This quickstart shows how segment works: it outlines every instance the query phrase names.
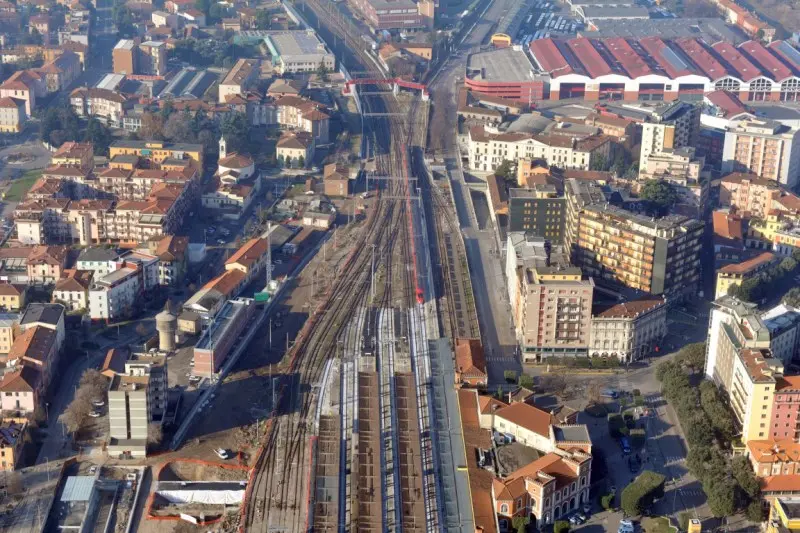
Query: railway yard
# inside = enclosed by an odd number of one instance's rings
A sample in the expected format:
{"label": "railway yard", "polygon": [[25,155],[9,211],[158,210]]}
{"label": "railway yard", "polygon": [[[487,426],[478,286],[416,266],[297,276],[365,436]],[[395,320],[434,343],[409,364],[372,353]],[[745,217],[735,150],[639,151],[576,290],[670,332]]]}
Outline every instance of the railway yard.
{"label": "railway yard", "polygon": [[[419,95],[395,97],[382,83],[365,85],[359,100],[376,165],[377,195],[347,256],[321,303],[313,310],[283,360],[278,396],[263,445],[257,454],[242,515],[242,531],[434,531],[447,524],[463,523],[458,507],[465,502],[457,493],[456,464],[463,464],[463,442],[448,430],[454,410],[452,350],[442,332],[457,337],[478,336],[470,283],[453,209],[444,191],[420,174],[420,154],[426,140],[428,105]],[[325,14],[320,4],[304,3],[305,15],[327,21],[320,34],[335,33],[344,45],[353,38],[349,21]],[[371,59],[364,53],[348,57],[346,64],[370,65]],[[426,212],[434,209],[434,227],[428,227]],[[368,70],[364,77],[375,78],[375,72]],[[432,263],[442,267],[434,275]],[[438,306],[447,307],[440,318]]]}

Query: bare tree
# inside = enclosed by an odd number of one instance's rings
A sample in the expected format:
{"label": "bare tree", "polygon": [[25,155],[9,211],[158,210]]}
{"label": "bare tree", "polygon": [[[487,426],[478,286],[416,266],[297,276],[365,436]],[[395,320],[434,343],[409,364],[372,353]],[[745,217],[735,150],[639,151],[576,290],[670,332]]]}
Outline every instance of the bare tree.
{"label": "bare tree", "polygon": [[76,398],[86,396],[90,402],[97,399],[105,398],[108,388],[108,379],[96,369],[90,368],[85,371],[81,377],[78,390],[76,394]]}
{"label": "bare tree", "polygon": [[148,424],[147,440],[148,444],[155,446],[159,445],[163,438],[163,432],[161,424],[156,422],[152,422]]}
{"label": "bare tree", "polygon": [[74,433],[83,428],[89,418],[89,414],[93,409],[91,401],[88,395],[82,394],[75,397],[62,414],[59,419],[69,433]]}
{"label": "bare tree", "polygon": [[593,380],[589,385],[587,391],[587,398],[589,399],[590,403],[597,404],[601,402],[601,386],[598,380]]}
{"label": "bare tree", "polygon": [[135,332],[141,337],[145,337],[148,333],[148,329],[147,327],[144,323],[140,322],[136,325]]}
{"label": "bare tree", "polygon": [[164,125],[163,130],[163,135],[168,139],[178,142],[186,142],[194,139],[194,132],[192,131],[190,122],[191,118],[184,113],[176,113],[171,114]]}

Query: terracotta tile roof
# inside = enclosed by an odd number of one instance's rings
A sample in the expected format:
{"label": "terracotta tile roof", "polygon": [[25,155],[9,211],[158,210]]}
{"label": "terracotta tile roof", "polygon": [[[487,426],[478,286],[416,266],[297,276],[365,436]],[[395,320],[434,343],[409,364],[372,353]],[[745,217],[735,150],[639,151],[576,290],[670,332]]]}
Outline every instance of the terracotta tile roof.
{"label": "terracotta tile roof", "polygon": [[549,437],[550,431],[550,414],[534,406],[524,403],[515,403],[499,410],[495,413],[497,417],[500,417],[516,425],[543,436]]}
{"label": "terracotta tile roof", "polygon": [[484,533],[497,533],[496,519],[492,497],[493,475],[478,466],[475,449],[479,447],[485,449],[491,447],[491,438],[489,432],[480,428],[477,405],[478,392],[468,389],[460,389],[458,393],[459,406],[462,430],[466,452],[467,468],[470,488],[471,508],[476,528]]}
{"label": "terracotta tile roof", "polygon": [[712,215],[713,228],[715,235],[723,238],[737,240],[742,240],[744,236],[742,218],[735,214],[720,210],[715,210]]}
{"label": "terracotta tile roof", "polygon": [[634,318],[644,313],[648,312],[661,306],[665,305],[665,300],[661,297],[646,296],[640,299],[617,304],[595,315],[601,318]]}
{"label": "terracotta tile roof", "polygon": [[776,475],[772,476],[768,476],[760,480],[762,492],[800,492],[800,475]]}
{"label": "terracotta tile roof", "polygon": [[104,375],[108,377],[113,378],[115,375],[124,373],[125,369],[125,363],[128,357],[128,350],[124,348],[113,348],[108,350],[108,351],[100,371]]}
{"label": "terracotta tile roof", "polygon": [[762,266],[777,260],[778,258],[776,255],[770,252],[764,252],[756,256],[740,263],[727,265],[719,269],[719,272],[727,274],[744,274],[752,272]]}
{"label": "terracotta tile roof", "polygon": [[0,98],[0,107],[5,108],[17,108],[20,106],[19,105],[16,100],[13,99],[9,97],[2,97],[4,98]]}
{"label": "terracotta tile roof", "polygon": [[227,297],[233,295],[234,290],[243,282],[246,276],[242,271],[234,269],[232,270],[228,270],[208,282],[203,288],[206,289],[215,290]]}
{"label": "terracotta tile roof", "polygon": [[41,378],[41,372],[36,368],[32,366],[24,366],[19,370],[6,373],[0,383],[0,391],[5,392],[32,392],[37,389]]}
{"label": "terracotta tile roof", "polygon": [[227,265],[238,264],[243,266],[249,268],[260,258],[267,252],[268,242],[266,239],[255,238],[250,240],[240,247],[225,263]]}
{"label": "terracotta tile roof", "polygon": [[478,395],[478,406],[480,414],[489,414],[503,407],[505,407],[509,404],[496,399],[494,396],[482,395]]}
{"label": "terracotta tile roof", "polygon": [[721,179],[721,183],[741,183],[746,181],[753,184],[763,186],[772,187],[778,190],[779,186],[775,181],[763,178],[760,177],[754,174],[742,172],[734,172],[725,176]]}
{"label": "terracotta tile roof", "polygon": [[163,261],[170,261],[181,260],[184,258],[188,245],[188,237],[184,236],[166,236],[159,241],[155,251],[155,254]]}
{"label": "terracotta tile roof", "polygon": [[6,282],[0,282],[0,296],[19,296],[25,291],[27,287],[23,285],[17,285]]}
{"label": "terracotta tile roof", "polygon": [[456,339],[455,355],[456,371],[463,378],[486,378],[486,362],[482,345],[479,339]]}
{"label": "terracotta tile roof", "polygon": [[715,106],[723,112],[723,117],[732,117],[740,114],[750,112],[747,108],[737,96],[732,92],[721,90],[717,90],[706,94],[705,97]]}
{"label": "terracotta tile roof", "polygon": [[35,246],[32,252],[28,257],[28,264],[34,264],[63,265],[67,258],[69,248],[65,246],[49,246],[41,245],[39,246]]}
{"label": "terracotta tile roof", "polygon": [[223,167],[234,168],[245,168],[253,165],[253,161],[250,157],[240,154],[234,153],[229,155],[223,159],[219,160],[218,165]]}
{"label": "terracotta tile roof", "polygon": [[776,391],[784,392],[795,391],[800,391],[800,375],[795,375],[793,376],[784,376],[777,378],[776,383]]}
{"label": "terracotta tile roof", "polygon": [[530,478],[536,479],[538,473],[540,472],[555,478],[556,482],[556,487],[559,489],[571,483],[577,479],[576,466],[569,464],[573,461],[580,463],[586,460],[590,460],[590,456],[581,454],[574,454],[572,460],[556,453],[550,453],[506,476],[506,485],[511,480]]}
{"label": "terracotta tile roof", "polygon": [[284,132],[277,143],[277,147],[281,148],[298,149],[306,149],[313,144],[313,138],[309,133],[301,131],[295,132]]}
{"label": "terracotta tile roof", "polygon": [[43,365],[55,342],[57,334],[55,330],[42,326],[35,326],[25,330],[20,336],[15,339],[8,354],[8,361],[14,361],[21,360]]}
{"label": "terracotta tile roof", "polygon": [[61,278],[56,284],[54,290],[57,291],[82,292],[86,291],[91,284],[94,271],[70,269],[64,271],[65,277]]}
{"label": "terracotta tile roof", "polygon": [[747,447],[753,460],[762,463],[773,463],[800,462],[800,443],[796,442],[792,439],[787,438],[778,440],[774,439],[760,440],[751,440],[747,442]]}

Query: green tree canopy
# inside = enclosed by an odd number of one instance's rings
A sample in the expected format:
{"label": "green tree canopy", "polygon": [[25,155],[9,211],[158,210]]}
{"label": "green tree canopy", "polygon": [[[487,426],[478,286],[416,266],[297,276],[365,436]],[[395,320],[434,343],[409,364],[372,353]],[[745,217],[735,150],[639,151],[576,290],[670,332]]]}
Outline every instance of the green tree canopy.
{"label": "green tree canopy", "polygon": [[621,506],[624,512],[630,516],[637,516],[641,514],[653,503],[653,500],[663,496],[664,486],[666,477],[653,471],[645,470],[630,484],[623,490],[621,498]]}
{"label": "green tree canopy", "polygon": [[660,217],[666,214],[671,206],[676,202],[678,197],[674,186],[670,183],[664,180],[647,180],[640,191],[640,197],[647,202],[650,211],[652,215]]}

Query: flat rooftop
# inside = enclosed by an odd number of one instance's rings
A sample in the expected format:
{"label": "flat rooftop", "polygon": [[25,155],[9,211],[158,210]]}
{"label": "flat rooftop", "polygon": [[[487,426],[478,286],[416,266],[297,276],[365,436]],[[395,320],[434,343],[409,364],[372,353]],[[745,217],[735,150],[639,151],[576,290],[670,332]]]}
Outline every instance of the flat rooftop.
{"label": "flat rooftop", "polygon": [[723,20],[716,18],[664,18],[666,19],[604,20],[599,24],[600,28],[596,31],[579,31],[579,36],[590,37],[648,37],[656,35],[664,39],[668,39],[684,37],[695,37],[700,38],[710,44],[722,40],[737,45],[750,39],[738,30],[725,24]]}
{"label": "flat rooftop", "polygon": [[491,81],[534,81],[534,77],[532,64],[525,53],[520,49],[513,47],[509,47],[475,53],[469,56],[467,64],[468,75],[471,79]]}
{"label": "flat rooftop", "polygon": [[268,38],[272,43],[279,55],[284,56],[295,56],[328,53],[322,42],[317,36],[315,32],[310,31],[290,31],[269,35]]}
{"label": "flat rooftop", "polygon": [[117,392],[144,391],[150,379],[148,375],[140,376],[116,375],[112,381],[108,391]]}
{"label": "flat rooftop", "polygon": [[225,337],[232,323],[237,320],[244,311],[244,309],[248,303],[240,300],[230,300],[225,303],[208,328],[203,332],[194,349],[213,350],[219,341]]}
{"label": "flat rooftop", "polygon": [[122,268],[109,273],[97,281],[97,285],[103,286],[108,285],[113,285],[134,274],[135,274],[136,270],[131,268]]}

